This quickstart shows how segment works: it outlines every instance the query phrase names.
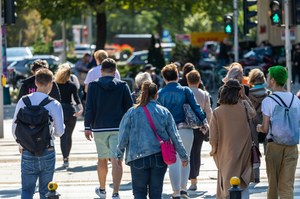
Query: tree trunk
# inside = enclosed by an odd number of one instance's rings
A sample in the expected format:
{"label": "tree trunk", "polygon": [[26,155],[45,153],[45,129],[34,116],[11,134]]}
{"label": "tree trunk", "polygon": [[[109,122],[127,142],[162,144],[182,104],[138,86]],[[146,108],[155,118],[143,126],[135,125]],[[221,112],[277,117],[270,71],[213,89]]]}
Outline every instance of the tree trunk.
{"label": "tree trunk", "polygon": [[96,44],[96,50],[103,49],[104,49],[106,41],[107,23],[106,14],[104,10],[103,12],[99,13],[96,14],[97,33]]}

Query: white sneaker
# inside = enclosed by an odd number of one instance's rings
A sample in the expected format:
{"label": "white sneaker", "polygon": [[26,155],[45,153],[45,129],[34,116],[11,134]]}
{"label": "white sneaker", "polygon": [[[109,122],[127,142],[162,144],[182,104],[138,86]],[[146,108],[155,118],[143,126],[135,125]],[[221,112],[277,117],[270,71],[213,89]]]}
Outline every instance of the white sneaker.
{"label": "white sneaker", "polygon": [[112,196],[112,199],[120,199],[119,194],[118,193],[114,193]]}
{"label": "white sneaker", "polygon": [[99,197],[101,199],[105,199],[106,197],[106,191],[104,190],[100,190],[100,188],[98,187],[95,188],[95,192]]}

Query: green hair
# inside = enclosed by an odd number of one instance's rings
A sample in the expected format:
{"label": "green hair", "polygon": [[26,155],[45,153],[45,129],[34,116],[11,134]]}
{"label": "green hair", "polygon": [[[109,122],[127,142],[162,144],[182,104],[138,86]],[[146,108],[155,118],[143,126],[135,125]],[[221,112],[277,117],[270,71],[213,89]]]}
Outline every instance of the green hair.
{"label": "green hair", "polygon": [[268,69],[270,78],[273,78],[278,85],[283,86],[284,86],[287,81],[288,77],[288,73],[285,67],[278,65],[279,66],[275,66],[271,67]]}

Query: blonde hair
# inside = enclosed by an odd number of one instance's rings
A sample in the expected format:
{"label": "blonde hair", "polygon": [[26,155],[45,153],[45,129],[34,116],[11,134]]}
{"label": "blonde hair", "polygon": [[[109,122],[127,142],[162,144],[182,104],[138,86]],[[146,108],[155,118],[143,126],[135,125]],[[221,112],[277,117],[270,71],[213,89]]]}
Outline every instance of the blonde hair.
{"label": "blonde hair", "polygon": [[97,50],[94,54],[95,60],[96,58],[97,65],[102,63],[103,60],[107,58],[108,58],[108,53],[104,50]]}
{"label": "blonde hair", "polygon": [[67,63],[63,63],[65,64],[61,64],[58,69],[55,75],[55,79],[56,83],[63,84],[67,82],[70,78],[71,74],[71,68],[69,64]]}
{"label": "blonde hair", "polygon": [[249,73],[248,79],[248,83],[252,85],[261,84],[265,83],[265,79],[264,74],[260,69],[256,68],[254,69],[252,69]]}

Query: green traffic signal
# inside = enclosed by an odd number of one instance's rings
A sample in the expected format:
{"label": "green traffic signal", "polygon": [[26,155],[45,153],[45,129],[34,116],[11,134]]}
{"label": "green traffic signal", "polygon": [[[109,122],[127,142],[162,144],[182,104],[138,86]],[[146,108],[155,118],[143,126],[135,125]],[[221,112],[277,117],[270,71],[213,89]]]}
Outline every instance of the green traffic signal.
{"label": "green traffic signal", "polygon": [[274,24],[278,24],[280,22],[280,18],[278,14],[276,13],[275,13],[272,18]]}
{"label": "green traffic signal", "polygon": [[225,28],[225,33],[229,33],[228,34],[232,33],[232,29],[231,25],[227,24]]}

